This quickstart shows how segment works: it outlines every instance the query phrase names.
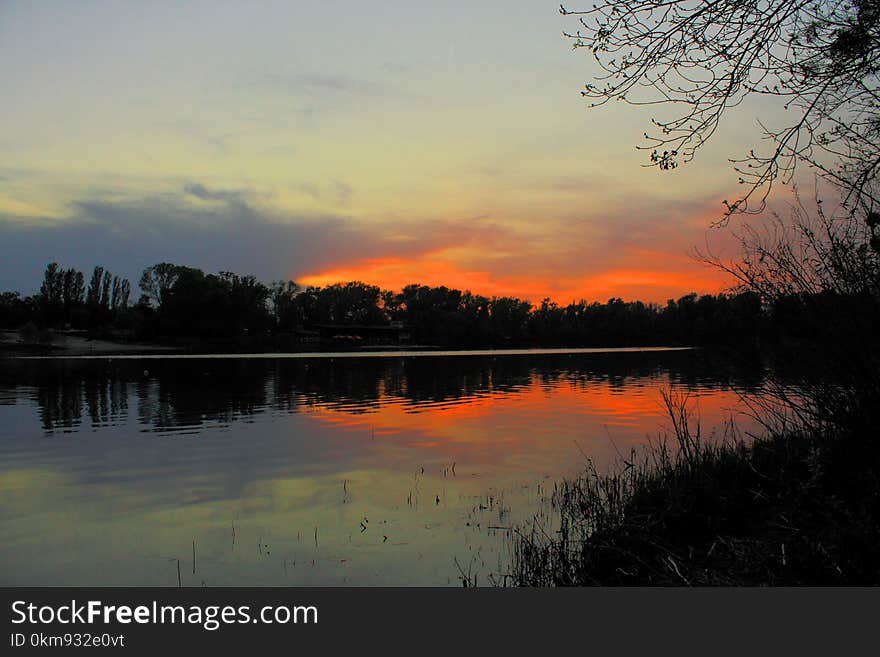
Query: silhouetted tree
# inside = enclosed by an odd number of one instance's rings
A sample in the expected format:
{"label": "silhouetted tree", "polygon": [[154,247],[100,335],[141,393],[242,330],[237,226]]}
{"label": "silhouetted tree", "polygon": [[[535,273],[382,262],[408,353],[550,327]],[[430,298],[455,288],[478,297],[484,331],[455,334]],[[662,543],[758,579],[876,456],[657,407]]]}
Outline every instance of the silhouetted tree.
{"label": "silhouetted tree", "polygon": [[45,320],[49,325],[54,325],[61,319],[63,308],[62,304],[63,300],[64,286],[64,272],[59,267],[58,262],[52,262],[47,267],[44,274],[44,279],[41,286],[40,291],[41,304],[43,308]]}
{"label": "silhouetted tree", "polygon": [[130,300],[131,287],[128,279],[123,279],[120,287],[119,306],[124,309],[128,308]]}
{"label": "silhouetted tree", "polygon": [[[645,134],[653,165],[666,170],[692,159],[696,150],[712,136],[725,111],[750,95],[775,96],[794,118],[781,128],[763,128],[772,148],[763,153],[753,151],[736,165],[746,193],[727,204],[727,213],[761,210],[774,179],[790,180],[798,162],[806,163],[845,192],[850,207],[869,211],[878,201],[876,178],[880,160],[880,115],[878,76],[880,72],[880,2],[876,0],[825,0],[804,2],[800,0],[601,0],[581,12],[559,8],[563,14],[577,17],[578,29],[567,34],[575,48],[589,48],[603,73],[581,93],[597,106],[616,98],[634,104],[666,105],[672,109],[671,118],[653,119],[654,135]],[[760,204],[750,205],[749,200],[759,191]]]}
{"label": "silhouetted tree", "polygon": [[876,233],[880,215],[869,213],[865,221],[858,221],[851,210],[842,206],[828,212],[817,196],[809,209],[798,194],[789,216],[775,214],[758,226],[744,226],[738,234],[742,248],[741,258],[730,263],[714,256],[704,256],[707,262],[725,270],[739,281],[740,297],[750,295],[759,299],[766,307],[780,360],[812,370],[796,392],[782,388],[775,392],[790,406],[796,405],[802,417],[810,416],[845,424],[872,420],[872,409],[880,407],[880,283],[880,246]]}
{"label": "silhouetted tree", "polygon": [[171,263],[163,262],[152,266],[144,270],[139,283],[139,286],[148,303],[157,307],[161,306],[166,293],[169,291],[176,281],[182,268]]}
{"label": "silhouetted tree", "polygon": [[207,275],[198,269],[164,263],[159,266],[148,268],[141,280],[146,296],[152,295],[152,299],[160,299],[157,310],[158,333],[167,337],[181,336],[205,339],[229,339],[264,332],[271,326],[271,319],[268,306],[269,289],[252,276],[242,276],[229,272]]}
{"label": "silhouetted tree", "polygon": [[70,268],[64,271],[63,292],[63,302],[65,309],[69,311],[70,309],[83,303],[85,290],[84,277],[82,273],[73,268]]}
{"label": "silhouetted tree", "polygon": [[270,321],[267,303],[270,295],[269,288],[259,281],[252,275],[241,276],[231,272],[220,272],[219,277],[221,288],[225,290],[227,297],[222,301],[229,318],[237,324],[236,333],[262,331],[269,329]]}
{"label": "silhouetted tree", "polygon": [[38,313],[37,303],[34,297],[28,297],[22,298],[19,292],[4,292],[0,294],[0,327],[12,329],[16,329],[21,327],[28,322],[33,322]]}
{"label": "silhouetted tree", "polygon": [[296,297],[300,290],[299,286],[293,281],[283,281],[279,280],[273,282],[270,289],[273,318],[277,329],[288,331],[295,329],[302,321],[301,309],[296,302]]}
{"label": "silhouetted tree", "polygon": [[[580,301],[563,306],[545,298],[536,308],[528,301],[511,297],[487,297],[446,287],[410,284],[397,293],[355,281],[301,290],[294,281],[276,281],[268,287],[253,276],[224,271],[214,275],[189,267],[166,263],[146,269],[142,280],[148,281],[141,304],[129,309],[130,283],[96,266],[83,304],[81,273],[49,266],[45,293],[37,296],[38,303],[11,293],[0,296],[0,323],[15,327],[31,321],[35,330],[46,325],[45,298],[58,298],[53,288],[61,275],[63,304],[69,300],[83,315],[71,323],[94,331],[126,331],[145,339],[181,340],[190,345],[223,343],[229,347],[295,348],[298,328],[317,330],[323,325],[386,327],[392,321],[404,323],[416,342],[425,345],[472,346],[619,346],[667,344],[740,345],[757,341],[769,316],[774,315],[778,321],[797,322],[801,309],[787,300],[781,300],[779,308],[764,307],[758,295],[748,290],[736,295],[686,295],[663,306],[612,298],[605,303]],[[147,295],[163,300],[156,307],[147,302]]]}
{"label": "silhouetted tree", "polygon": [[297,299],[304,321],[311,324],[377,324],[386,323],[387,319],[380,305],[380,288],[355,281],[321,287],[309,286]]}
{"label": "silhouetted tree", "polygon": [[112,281],[112,285],[110,297],[110,308],[115,311],[120,304],[121,294],[121,282],[118,276],[114,276]]}
{"label": "silhouetted tree", "polygon": [[520,343],[528,337],[528,322],[531,305],[526,301],[509,297],[494,297],[491,302],[489,308],[490,324],[496,339],[506,342]]}
{"label": "silhouetted tree", "polygon": [[93,271],[86,293],[86,305],[93,309],[100,305],[102,284],[104,271],[103,267],[99,266],[96,266]]}
{"label": "silhouetted tree", "polygon": [[111,272],[105,270],[101,283],[101,288],[99,301],[99,305],[104,312],[111,308],[112,296],[112,286],[113,276]]}

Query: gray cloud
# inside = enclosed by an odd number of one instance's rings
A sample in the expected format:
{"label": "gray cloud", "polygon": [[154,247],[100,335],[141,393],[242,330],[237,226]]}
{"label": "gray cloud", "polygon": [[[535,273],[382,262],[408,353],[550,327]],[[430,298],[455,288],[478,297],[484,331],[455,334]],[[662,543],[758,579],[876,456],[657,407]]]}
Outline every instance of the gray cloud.
{"label": "gray cloud", "polygon": [[[382,257],[415,257],[434,250],[484,238],[498,229],[492,225],[453,221],[365,223],[341,214],[302,214],[282,213],[260,205],[256,195],[246,190],[211,188],[199,182],[188,182],[178,192],[125,200],[87,197],[70,203],[71,216],[34,221],[0,216],[0,288],[32,293],[38,288],[46,263],[54,261],[86,271],[99,264],[135,282],[144,268],[160,261],[171,261],[212,271],[226,270],[254,274],[263,281],[296,276]],[[193,198],[212,201],[209,205],[192,203]],[[341,196],[351,193],[344,188],[335,191]]]}
{"label": "gray cloud", "polygon": [[219,201],[238,204],[245,204],[247,200],[251,195],[247,191],[241,190],[211,189],[200,183],[189,183],[184,186],[183,191],[190,195],[203,200],[212,201]]}

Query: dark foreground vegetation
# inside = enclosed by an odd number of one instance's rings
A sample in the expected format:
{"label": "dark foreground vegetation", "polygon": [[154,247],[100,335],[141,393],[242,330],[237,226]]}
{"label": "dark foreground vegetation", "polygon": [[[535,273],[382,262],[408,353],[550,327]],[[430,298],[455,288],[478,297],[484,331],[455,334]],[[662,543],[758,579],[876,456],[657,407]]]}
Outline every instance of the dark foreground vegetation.
{"label": "dark foreground vegetation", "polygon": [[558,527],[548,528],[536,524],[516,530],[511,577],[515,584],[527,586],[610,585],[880,585],[880,447],[876,440],[833,430],[814,432],[804,428],[779,428],[752,442],[741,439],[732,428],[722,441],[705,440],[689,418],[685,399],[667,399],[675,433],[673,443],[660,442],[641,455],[631,454],[614,474],[601,474],[592,467],[579,478],[556,485],[549,502],[560,518]]}

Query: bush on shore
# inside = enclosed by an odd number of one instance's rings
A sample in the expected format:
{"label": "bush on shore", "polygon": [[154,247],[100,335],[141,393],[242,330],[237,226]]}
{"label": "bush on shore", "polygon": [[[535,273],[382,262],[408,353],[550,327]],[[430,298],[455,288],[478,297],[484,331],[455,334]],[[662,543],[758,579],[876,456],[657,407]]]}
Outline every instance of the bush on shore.
{"label": "bush on shore", "polygon": [[690,421],[685,398],[665,397],[673,422],[674,443],[661,442],[637,460],[634,454],[612,474],[600,474],[593,466],[579,478],[557,484],[550,500],[559,517],[558,532],[534,523],[528,528],[519,527],[512,536],[513,559],[509,580],[523,586],[613,585],[880,585],[880,446],[872,436],[847,434],[840,429],[784,428],[748,442],[730,431],[721,442],[706,441]]}

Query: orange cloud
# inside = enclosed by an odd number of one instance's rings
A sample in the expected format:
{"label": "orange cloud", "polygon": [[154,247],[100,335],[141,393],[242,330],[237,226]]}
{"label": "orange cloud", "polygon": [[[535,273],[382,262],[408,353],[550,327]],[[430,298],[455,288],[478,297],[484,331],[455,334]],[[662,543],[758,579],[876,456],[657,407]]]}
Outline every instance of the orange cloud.
{"label": "orange cloud", "polygon": [[386,258],[371,258],[346,267],[331,268],[316,274],[299,277],[298,282],[302,285],[325,285],[343,281],[358,280],[387,289],[398,290],[409,284],[416,283],[434,286],[442,285],[489,296],[515,295],[529,299],[542,291],[542,285],[529,282],[527,278],[514,276],[496,277],[488,271],[466,270],[435,253],[413,258],[394,257]]}
{"label": "orange cloud", "polygon": [[679,271],[667,271],[648,269],[616,269],[607,271],[585,279],[580,282],[580,290],[589,290],[589,294],[582,294],[583,298],[604,300],[613,297],[618,297],[628,300],[636,300],[662,302],[670,298],[676,298],[692,292],[704,293],[716,293],[731,286],[732,281],[721,272],[704,268],[697,269],[693,266]]}
{"label": "orange cloud", "polygon": [[489,296],[516,296],[536,303],[547,296],[561,304],[583,299],[604,301],[612,297],[661,303],[670,298],[677,298],[691,292],[716,293],[730,286],[733,282],[722,273],[684,258],[671,258],[661,254],[654,259],[642,257],[642,266],[617,267],[587,275],[561,272],[559,279],[541,276],[499,273],[465,269],[448,260],[431,255],[409,259],[400,257],[368,259],[347,267],[334,268],[299,278],[300,284],[321,286],[344,281],[359,280],[385,289],[398,290],[411,283],[437,286],[442,285]]}
{"label": "orange cloud", "polygon": [[545,217],[542,221],[456,224],[437,227],[437,223],[407,226],[407,248],[399,248],[396,242],[367,249],[355,260],[340,258],[315,271],[303,271],[294,277],[301,285],[322,285],[358,280],[396,291],[411,283],[450,287],[488,296],[514,296],[538,303],[546,296],[561,304],[582,300],[603,302],[612,297],[661,303],[691,293],[716,293],[730,287],[735,281],[721,271],[705,266],[686,254],[704,238],[715,246],[732,246],[730,231],[705,231],[718,214],[716,201],[697,200],[687,204],[657,205],[650,212],[631,212],[581,220]]}

